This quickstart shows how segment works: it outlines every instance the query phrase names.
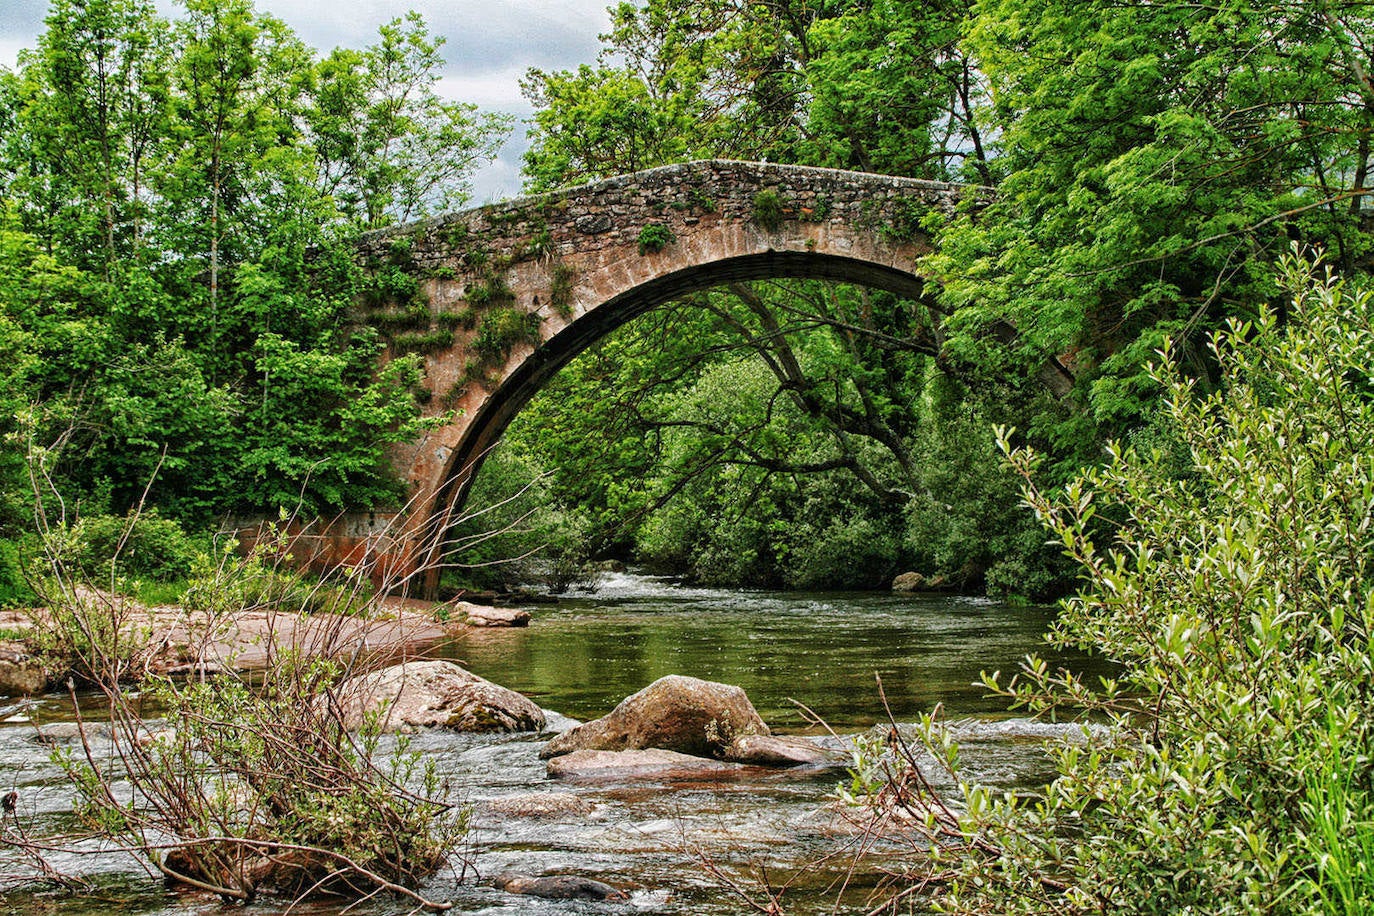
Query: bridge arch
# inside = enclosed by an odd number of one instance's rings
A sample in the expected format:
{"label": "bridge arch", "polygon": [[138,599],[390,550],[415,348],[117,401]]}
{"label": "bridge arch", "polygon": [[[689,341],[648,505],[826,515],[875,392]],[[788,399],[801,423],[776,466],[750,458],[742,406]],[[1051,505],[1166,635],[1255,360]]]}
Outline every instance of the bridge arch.
{"label": "bridge arch", "polygon": [[598,339],[661,303],[729,282],[782,278],[839,280],[919,298],[924,284],[915,269],[918,258],[929,251],[924,221],[953,212],[960,190],[952,185],[843,171],[747,162],[709,161],[669,166],[386,230],[362,238],[359,254],[377,289],[409,291],[397,274],[418,280],[419,294],[405,302],[375,294],[359,305],[359,319],[385,331],[389,358],[401,352],[424,352],[428,416],[453,416],[452,420],[391,451],[390,459],[410,492],[406,508],[397,514],[357,513],[302,532],[311,566],[374,563],[392,575],[425,575],[432,588],[445,534],[459,512],[480,462],[516,414],[557,371]]}

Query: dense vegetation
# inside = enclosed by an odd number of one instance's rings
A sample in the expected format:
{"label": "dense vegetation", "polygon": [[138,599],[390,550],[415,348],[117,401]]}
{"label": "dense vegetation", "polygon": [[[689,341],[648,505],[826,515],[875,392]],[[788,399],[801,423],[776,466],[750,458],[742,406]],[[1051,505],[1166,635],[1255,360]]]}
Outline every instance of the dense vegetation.
{"label": "dense vegetation", "polygon": [[[563,580],[600,555],[634,555],[713,582],[815,587],[877,585],[908,565],[968,587],[1037,596],[1079,574],[1085,591],[1066,605],[1055,639],[1117,661],[1120,679],[1091,685],[1032,661],[1013,684],[990,676],[990,687],[1045,715],[1094,713],[1098,726],[1056,753],[1059,776],[1043,793],[993,798],[969,783],[960,807],[937,797],[898,741],[861,745],[854,787],[901,808],[925,844],[892,904],[938,880],[946,909],[971,912],[1366,912],[1374,899],[1369,549],[1374,500],[1371,301],[1360,276],[1370,262],[1368,183],[1374,116],[1374,17],[1367,4],[1319,0],[1123,3],[1100,0],[648,1],[616,6],[603,60],[564,72],[530,72],[524,88],[537,107],[526,168],[532,190],[695,157],[733,157],[851,168],[979,185],[956,216],[895,228],[931,239],[920,302],[824,283],[763,283],[710,291],[657,311],[596,345],[518,420],[481,480],[477,498],[496,505],[523,486],[538,502],[523,544],[495,538],[456,560],[469,564],[552,542]],[[248,0],[186,0],[184,15],[168,22],[146,0],[53,0],[46,33],[0,86],[0,600],[17,597],[15,540],[43,514],[28,495],[82,512],[72,563],[101,575],[179,576],[196,555],[175,525],[300,503],[309,511],[384,504],[397,497],[380,446],[415,433],[417,364],[403,357],[378,370],[379,336],[350,318],[367,278],[350,254],[352,233],[459,202],[465,170],[493,149],[505,122],[435,96],[439,43],[414,16],[385,25],[373,47],[318,56]],[[136,536],[109,518],[143,502],[157,509]],[[1048,548],[1038,521],[1016,505],[1023,494],[1060,540]],[[1321,249],[1332,273],[1282,258]],[[186,731],[181,764],[204,753]],[[101,544],[129,539],[118,565]],[[503,521],[516,523],[530,508],[510,501]],[[999,452],[994,423],[1018,429]],[[931,750],[948,751],[932,722]]]}
{"label": "dense vegetation", "polygon": [[[1098,462],[1110,437],[1168,446],[1175,436],[1143,367],[1168,334],[1179,366],[1208,391],[1217,369],[1202,341],[1223,321],[1277,301],[1273,265],[1293,239],[1321,247],[1344,275],[1366,265],[1365,199],[1374,106],[1368,13],[1361,5],[1230,0],[1219,5],[995,2],[709,2],[686,9],[650,0],[615,7],[602,61],[561,72],[530,71],[523,88],[536,106],[525,170],[531,190],[697,157],[759,158],[977,184],[962,213],[891,229],[928,235],[935,249],[918,267],[930,280],[920,302],[831,283],[757,283],[702,293],[634,323],[592,349],[519,418],[480,484],[478,498],[496,503],[536,479],[537,510],[523,540],[493,539],[457,562],[471,565],[549,543],[564,574],[591,557],[637,557],[715,583],[823,587],[880,585],[910,567],[962,587],[1033,596],[1063,589],[1069,569],[1022,509],[989,430],[1010,423],[1045,456],[1051,482]],[[144,496],[164,517],[199,528],[226,514],[375,507],[397,499],[381,448],[415,433],[418,365],[412,355],[375,369],[382,338],[355,318],[352,305],[391,274],[370,277],[349,255],[353,233],[461,202],[465,171],[495,148],[507,122],[436,96],[440,43],[414,15],[383,26],[372,47],[318,54],[248,0],[192,0],[174,21],[139,0],[57,0],[38,44],[0,84],[0,337],[5,345],[0,558],[9,557],[29,513],[24,458],[40,455],[55,497],[87,514],[122,514]]]}
{"label": "dense vegetation", "polygon": [[483,494],[491,500],[541,470],[555,511],[533,538],[561,544],[565,557],[630,554],[711,583],[806,587],[873,586],[910,567],[968,588],[1035,596],[1065,587],[1068,571],[1024,511],[991,437],[994,423],[1014,425],[1045,457],[1051,482],[1101,460],[1103,443],[1116,436],[1167,447],[1175,434],[1144,368],[1168,335],[1177,361],[1205,392],[1216,384],[1216,364],[1203,342],[1221,322],[1278,301],[1273,266],[1294,239],[1322,247],[1346,275],[1367,264],[1366,200],[1373,104],[1371,15],[1362,5],[1228,0],[1222,4],[1066,2],[707,2],[686,8],[654,0],[617,6],[600,65],[529,74],[525,91],[538,107],[526,171],[535,189],[696,157],[758,158],[972,183],[985,187],[955,219],[916,224],[937,246],[919,267],[932,280],[921,302],[829,284],[765,283],[704,293],[623,330],[579,361],[515,423]]}
{"label": "dense vegetation", "polygon": [[[508,119],[442,100],[435,93],[442,44],[415,15],[383,25],[373,46],[321,55],[303,45],[286,24],[254,10],[251,0],[189,0],[179,18],[168,22],[145,0],[54,0],[38,47],[22,55],[17,73],[0,72],[0,338],[6,358],[0,372],[1,559],[13,557],[12,541],[30,522],[26,457],[40,456],[52,497],[85,514],[125,513],[144,495],[167,518],[200,528],[229,513],[273,512],[280,506],[319,512],[392,503],[399,490],[382,458],[383,445],[415,434],[417,362],[403,357],[378,373],[379,336],[350,317],[353,301],[366,277],[352,259],[350,239],[357,231],[462,203],[465,175],[503,139]],[[6,561],[0,600],[13,597],[19,586]]]}
{"label": "dense vegetation", "polygon": [[[1371,633],[1374,623],[1369,543],[1374,516],[1374,402],[1370,400],[1371,294],[1296,258],[1288,263],[1288,328],[1268,309],[1251,322],[1234,322],[1213,340],[1219,388],[1207,394],[1172,361],[1155,370],[1181,448],[1175,453],[1116,445],[1106,463],[1054,494],[1035,486],[1037,455],[1006,446],[1027,483],[1027,498],[1083,573],[1084,591],[1063,605],[1053,641],[1102,653],[1120,664],[1119,676],[1094,682],[1030,658],[1014,678],[984,675],[990,689],[1039,714],[1078,717],[1093,724],[1051,748],[1058,776],[1043,793],[994,795],[966,777],[933,715],[924,722],[928,746],[961,779],[957,806],[932,794],[912,755],[884,761],[880,739],[864,747],[860,793],[869,803],[906,809],[893,831],[935,841],[936,868],[922,855],[911,862],[913,880],[937,874],[940,911],[966,913],[1366,913],[1374,903],[1374,807],[1371,801]],[[1096,520],[1103,514],[1118,522],[1105,532]],[[902,884],[898,900],[920,884]]]}

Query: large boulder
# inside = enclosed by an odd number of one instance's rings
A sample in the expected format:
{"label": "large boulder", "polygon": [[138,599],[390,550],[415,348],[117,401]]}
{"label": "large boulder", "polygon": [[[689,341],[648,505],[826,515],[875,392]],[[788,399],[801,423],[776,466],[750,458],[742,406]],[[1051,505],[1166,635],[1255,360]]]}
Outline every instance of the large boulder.
{"label": "large boulder", "polygon": [[624,700],[608,715],[575,727],[552,739],[541,752],[541,757],[550,758],[581,750],[603,750],[612,751],[657,748],[703,757],[719,756],[737,736],[749,734],[767,735],[770,731],[740,687],[670,674]]}
{"label": "large boulder", "polygon": [[52,667],[29,652],[28,648],[23,642],[0,642],[0,696],[28,696],[46,693],[51,686],[56,674]]}
{"label": "large boulder", "polygon": [[381,724],[382,731],[393,732],[435,727],[477,732],[508,731],[541,731],[546,720],[541,709],[526,697],[470,673],[453,662],[436,660],[407,662],[347,680],[336,688],[345,725],[351,729],[360,728],[366,716],[385,707]]}
{"label": "large boulder", "polygon": [[926,577],[919,572],[905,572],[896,576],[892,582],[891,591],[899,593],[909,593],[922,590],[926,583]]}

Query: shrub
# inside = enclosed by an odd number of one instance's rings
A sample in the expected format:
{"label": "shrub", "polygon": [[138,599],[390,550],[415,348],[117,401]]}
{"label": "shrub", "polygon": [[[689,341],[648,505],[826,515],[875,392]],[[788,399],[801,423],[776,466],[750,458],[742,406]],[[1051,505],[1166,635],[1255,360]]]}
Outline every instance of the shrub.
{"label": "shrub", "polygon": [[91,581],[108,583],[111,576],[141,578],[164,582],[187,578],[191,574],[195,561],[202,553],[177,522],[159,517],[153,511],[127,518],[104,515],[82,517],[72,528],[66,542],[68,551],[63,560]]}
{"label": "shrub", "polygon": [[[1370,294],[1353,290],[1294,258],[1284,266],[1292,307],[1284,327],[1272,311],[1232,325],[1212,343],[1225,384],[1206,397],[1167,359],[1154,375],[1167,391],[1167,417],[1189,456],[1180,475],[1176,455],[1113,446],[1106,464],[1051,496],[1034,486],[1036,456],[1010,449],[1011,461],[1027,481],[1026,498],[1081,569],[1085,590],[1064,605],[1051,641],[1103,654],[1121,665],[1118,679],[1094,685],[1032,658],[1010,682],[988,675],[991,688],[1041,715],[1095,715],[1110,726],[1052,750],[1059,776],[1039,798],[995,797],[975,786],[966,790],[962,817],[925,796],[937,859],[952,870],[944,905],[959,912],[1296,913],[1328,906],[1363,912],[1374,873],[1368,824],[1374,728],[1370,633],[1374,623],[1374,453],[1374,403],[1368,395],[1374,344]],[[938,731],[927,728],[931,749],[945,748]]]}
{"label": "shrub", "polygon": [[658,223],[649,223],[642,228],[638,238],[638,250],[640,255],[659,252],[677,239],[668,227]]}
{"label": "shrub", "polygon": [[484,314],[472,342],[472,347],[488,365],[503,362],[516,344],[523,342],[532,343],[538,341],[539,316],[513,308],[493,308]]}
{"label": "shrub", "polygon": [[776,231],[783,221],[785,206],[783,199],[775,190],[764,190],[757,193],[753,201],[752,219],[757,225],[769,232]]}
{"label": "shrub", "polygon": [[[140,856],[170,880],[216,894],[226,901],[248,902],[265,893],[366,899],[383,892],[404,895],[421,908],[444,909],[449,905],[424,898],[416,888],[453,856],[466,830],[466,813],[444,801],[434,762],[411,750],[406,740],[383,740],[375,716],[352,734],[341,711],[348,700],[344,680],[359,659],[356,632],[339,616],[310,631],[274,632],[275,612],[347,607],[364,614],[377,610],[358,587],[368,570],[329,583],[307,585],[269,566],[263,558],[283,552],[285,544],[276,542],[245,562],[226,556],[187,592],[187,655],[213,659],[215,636],[247,612],[266,610],[270,628],[263,636],[271,664],[258,680],[233,671],[184,682],[149,676],[137,661],[147,642],[133,627],[129,604],[81,593],[59,554],[50,555],[43,592],[66,645],[76,656],[73,667],[99,691],[98,708],[109,724],[105,738],[94,743],[85,728],[76,753],[60,747],[53,755],[76,791],[76,815],[86,835]],[[164,728],[151,735],[140,694],[165,713]],[[36,850],[72,843],[69,837],[32,839],[15,835]],[[121,682],[135,669],[146,675],[139,694],[130,693]]]}

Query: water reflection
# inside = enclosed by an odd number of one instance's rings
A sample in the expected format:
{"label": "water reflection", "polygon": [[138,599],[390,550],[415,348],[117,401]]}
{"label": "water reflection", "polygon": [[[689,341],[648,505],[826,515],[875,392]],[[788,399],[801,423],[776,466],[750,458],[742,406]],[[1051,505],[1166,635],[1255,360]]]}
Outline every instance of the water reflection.
{"label": "water reflection", "polygon": [[579,719],[600,716],[624,697],[666,674],[682,674],[741,685],[770,724],[785,731],[804,730],[806,718],[793,700],[817,712],[835,729],[857,729],[886,719],[874,677],[880,676],[894,716],[906,721],[942,702],[952,717],[997,713],[1006,705],[975,684],[983,670],[1012,671],[1029,651],[1047,652],[1040,639],[1054,615],[1051,607],[1015,607],[987,600],[954,596],[851,593],[817,595],[682,588],[667,580],[609,573],[599,593],[536,609],[530,630],[479,632],[454,642],[446,652],[483,676],[536,698],[542,704]]}

